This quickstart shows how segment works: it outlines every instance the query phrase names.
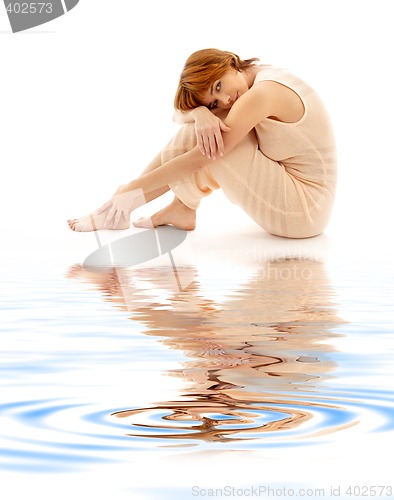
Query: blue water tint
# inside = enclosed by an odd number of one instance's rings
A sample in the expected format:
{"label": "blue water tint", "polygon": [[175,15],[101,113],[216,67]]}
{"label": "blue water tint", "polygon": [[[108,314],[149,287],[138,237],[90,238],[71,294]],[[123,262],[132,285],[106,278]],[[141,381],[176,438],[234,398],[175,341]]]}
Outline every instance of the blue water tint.
{"label": "blue water tint", "polygon": [[[96,463],[115,463],[130,460],[130,451],[148,451],[153,454],[165,446],[188,446],[203,450],[246,450],[316,446],[361,424],[372,434],[394,431],[394,392],[388,381],[393,372],[392,285],[382,274],[363,272],[363,287],[359,287],[360,271],[334,272],[331,282],[320,262],[282,259],[268,263],[271,276],[263,266],[236,287],[232,276],[215,270],[201,277],[198,269],[184,269],[193,279],[185,290],[175,289],[168,268],[139,269],[97,274],[78,268],[45,276],[23,274],[3,283],[1,292],[0,365],[2,400],[0,404],[0,454],[6,470],[44,473],[74,471]],[[298,272],[290,279],[280,280],[272,273],[291,269]],[[372,351],[364,347],[373,335]],[[312,278],[300,279],[305,269]]]}

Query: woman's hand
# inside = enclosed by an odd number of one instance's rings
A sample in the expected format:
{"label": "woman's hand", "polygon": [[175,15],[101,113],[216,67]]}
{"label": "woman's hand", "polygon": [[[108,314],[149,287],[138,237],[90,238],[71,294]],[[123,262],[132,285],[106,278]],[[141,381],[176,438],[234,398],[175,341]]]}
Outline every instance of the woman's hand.
{"label": "woman's hand", "polygon": [[142,189],[127,190],[127,184],[119,188],[114,196],[100,207],[97,211],[97,215],[107,211],[108,212],[104,223],[104,227],[110,228],[116,228],[119,224],[125,222],[123,221],[129,222],[131,212],[138,206],[145,203],[145,201]]}
{"label": "woman's hand", "polygon": [[204,105],[193,110],[193,116],[195,123],[195,131],[197,139],[197,144],[201,153],[209,158],[216,159],[217,155],[223,156],[224,152],[224,145],[222,136],[222,132],[228,132],[231,130],[220,118],[216,116]]}

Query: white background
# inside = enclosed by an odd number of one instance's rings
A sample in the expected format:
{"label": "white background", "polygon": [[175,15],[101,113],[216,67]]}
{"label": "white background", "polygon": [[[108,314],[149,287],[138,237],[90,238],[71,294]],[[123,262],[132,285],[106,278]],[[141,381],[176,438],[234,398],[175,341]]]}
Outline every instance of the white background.
{"label": "white background", "polygon": [[[338,142],[340,178],[334,214],[326,235],[335,254],[378,262],[391,255],[393,157],[392,153],[393,87],[392,55],[394,45],[392,0],[261,0],[181,1],[81,0],[71,12],[48,24],[15,35],[11,32],[5,9],[0,5],[1,104],[0,111],[0,207],[1,261],[3,268],[60,260],[68,265],[81,260],[95,248],[94,236],[70,233],[66,218],[83,215],[106,200],[118,185],[134,178],[169,139],[178,126],[172,123],[173,100],[179,73],[188,54],[201,48],[215,47],[236,52],[243,58],[259,56],[262,62],[289,68],[317,89],[331,114]],[[216,192],[201,207],[198,221],[197,238],[209,236],[211,249],[219,250],[224,240],[218,236],[218,229],[225,228],[228,242],[240,243],[247,227],[248,234],[260,239],[261,230]],[[335,463],[340,468],[336,449],[320,461],[308,462],[307,452],[300,458],[296,447],[288,455],[289,464],[314,468],[311,477],[328,480],[326,471]],[[228,477],[234,481],[265,482],[270,478],[284,481],[289,470],[284,467],[265,476],[259,463],[244,477]],[[352,473],[357,480],[363,478],[373,455],[365,457],[365,451],[373,443],[358,443],[359,463]],[[215,462],[204,473],[221,484]],[[191,485],[189,476],[179,474],[179,484]],[[229,457],[240,463],[245,458],[241,454]],[[93,479],[98,485],[106,478],[104,474]],[[88,494],[93,484],[85,482],[84,487]],[[383,436],[375,448],[383,450]],[[387,471],[382,469],[382,479],[387,482]],[[343,474],[350,474],[344,462]],[[147,479],[135,475],[141,483]],[[37,476],[37,489],[42,487]]]}
{"label": "white background", "polygon": [[[0,133],[1,148],[0,224],[3,258],[17,262],[25,259],[26,244],[30,253],[42,254],[44,246],[62,241],[56,252],[68,257],[68,251],[75,251],[75,259],[80,257],[85,236],[70,234],[65,222],[67,218],[84,215],[107,199],[118,185],[135,177],[170,138],[178,126],[172,123],[173,99],[179,74],[187,55],[200,48],[213,47],[234,51],[244,58],[258,56],[262,62],[289,68],[315,87],[325,102],[333,121],[338,142],[340,175],[336,206],[327,234],[337,246],[371,255],[376,253],[376,240],[390,232],[392,207],[391,183],[393,164],[392,153],[393,78],[392,65],[392,2],[383,0],[369,1],[264,0],[187,2],[178,0],[137,2],[125,0],[82,0],[72,11],[52,22],[19,34],[12,34],[5,9],[0,9],[1,94]],[[228,227],[235,235],[249,220],[216,192],[200,209],[199,231]],[[255,234],[260,230],[251,222]],[[146,208],[144,214],[149,215],[152,209]]]}

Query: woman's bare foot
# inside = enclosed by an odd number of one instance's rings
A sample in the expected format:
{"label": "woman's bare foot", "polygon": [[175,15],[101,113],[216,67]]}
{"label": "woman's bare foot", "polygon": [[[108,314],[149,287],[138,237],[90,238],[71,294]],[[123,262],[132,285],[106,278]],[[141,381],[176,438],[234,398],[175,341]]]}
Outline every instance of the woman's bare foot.
{"label": "woman's bare foot", "polygon": [[116,225],[113,223],[108,226],[103,227],[109,210],[106,210],[98,215],[96,211],[84,217],[77,219],[68,220],[68,224],[70,228],[74,231],[79,232],[86,232],[98,230],[105,229],[121,230],[129,228],[130,222],[122,218],[120,222]]}
{"label": "woman's bare foot", "polygon": [[173,201],[166,207],[150,217],[141,219],[133,223],[135,227],[144,228],[150,228],[165,225],[171,225],[179,229],[186,230],[194,230],[196,226],[196,211],[183,204],[176,196]]}

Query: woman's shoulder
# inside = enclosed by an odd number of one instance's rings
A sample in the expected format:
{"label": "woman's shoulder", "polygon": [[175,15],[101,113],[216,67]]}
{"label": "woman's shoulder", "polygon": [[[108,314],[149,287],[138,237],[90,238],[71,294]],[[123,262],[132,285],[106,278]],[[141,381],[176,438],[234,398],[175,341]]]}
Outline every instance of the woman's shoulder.
{"label": "woman's shoulder", "polygon": [[303,97],[307,96],[314,92],[313,88],[306,82],[296,74],[285,68],[268,65],[260,66],[260,71],[257,72],[252,87],[262,82],[276,82],[289,88]]}
{"label": "woman's shoulder", "polygon": [[256,72],[255,79],[253,84],[266,80],[277,80],[291,76],[294,77],[286,68],[278,67],[271,65],[266,64],[264,65],[260,65],[256,68]]}

